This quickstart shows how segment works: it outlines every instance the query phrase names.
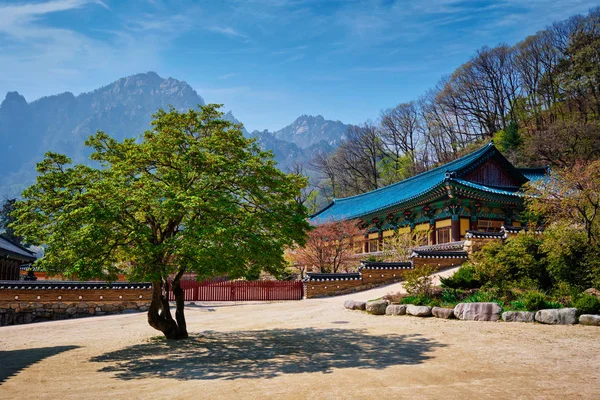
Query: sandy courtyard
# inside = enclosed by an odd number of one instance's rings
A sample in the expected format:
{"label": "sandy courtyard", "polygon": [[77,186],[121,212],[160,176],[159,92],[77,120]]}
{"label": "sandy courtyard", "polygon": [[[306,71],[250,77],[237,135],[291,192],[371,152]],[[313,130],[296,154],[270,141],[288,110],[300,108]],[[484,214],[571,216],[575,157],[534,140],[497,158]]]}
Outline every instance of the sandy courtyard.
{"label": "sandy courtyard", "polygon": [[0,399],[272,399],[402,399],[437,398],[441,399],[600,398],[600,329],[596,327],[572,326],[546,326],[535,324],[468,322],[410,317],[378,317],[342,308],[343,299],[368,297],[385,289],[330,299],[258,304],[209,304],[187,307],[187,319],[192,339],[176,342],[157,340],[157,333],[147,325],[145,314],[130,314],[51,322],[0,328]]}

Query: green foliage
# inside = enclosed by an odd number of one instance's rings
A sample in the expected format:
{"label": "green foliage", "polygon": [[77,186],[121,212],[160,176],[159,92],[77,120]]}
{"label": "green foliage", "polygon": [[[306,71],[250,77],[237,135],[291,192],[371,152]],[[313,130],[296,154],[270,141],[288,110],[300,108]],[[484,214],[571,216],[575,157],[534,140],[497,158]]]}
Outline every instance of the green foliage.
{"label": "green foliage", "polygon": [[10,225],[16,220],[12,214],[15,208],[16,199],[5,199],[0,209],[0,233],[5,237],[13,242],[21,244],[22,240],[20,236],[16,235],[14,229]]}
{"label": "green foliage", "polygon": [[515,300],[508,303],[510,304],[506,307],[507,312],[508,311],[527,311],[527,309],[523,301],[521,300]]}
{"label": "green foliage", "polygon": [[600,300],[596,297],[592,295],[587,294],[583,294],[574,301],[573,306],[577,309],[579,314],[600,314]]}
{"label": "green foliage", "polygon": [[460,302],[460,300],[457,294],[457,290],[452,290],[444,289],[440,294],[439,298],[441,305],[446,307],[450,306],[454,306]]}
{"label": "green foliage", "polygon": [[513,121],[510,121],[506,128],[497,132],[494,136],[494,142],[499,150],[502,152],[509,152],[517,150],[522,142],[517,123]]}
{"label": "green foliage", "polygon": [[371,255],[368,256],[363,259],[363,260],[367,262],[380,262],[384,261],[383,257],[382,257]]}
{"label": "green foliage", "polygon": [[433,290],[433,278],[430,276],[437,271],[437,266],[433,265],[424,265],[404,272],[404,279],[405,277],[404,287],[409,295],[431,297]]}
{"label": "green foliage", "polygon": [[499,297],[497,293],[493,291],[478,291],[469,295],[461,301],[466,303],[473,302],[493,302],[498,304],[502,307],[504,307],[505,301]]}
{"label": "green foliage", "polygon": [[381,178],[384,184],[391,184],[402,180],[408,178],[413,175],[413,170],[414,166],[412,165],[413,161],[411,157],[407,155],[395,158],[389,157],[383,157],[377,165],[381,172]]}
{"label": "green foliage", "polygon": [[478,278],[484,286],[506,289],[510,288],[539,289],[546,290],[551,288],[552,282],[547,269],[547,261],[544,253],[540,247],[542,243],[542,239],[539,235],[522,233],[507,241],[496,241],[486,244],[481,251],[475,254],[473,263]]}
{"label": "green foliage", "polygon": [[526,310],[531,311],[536,311],[542,309],[550,308],[547,301],[545,294],[537,291],[530,291],[524,294],[523,300],[523,304]]}
{"label": "green foliage", "polygon": [[541,249],[545,253],[548,265],[548,272],[554,282],[563,282],[568,285],[581,291],[593,286],[599,280],[600,262],[600,251],[589,244],[586,239],[586,235],[584,231],[573,226],[563,223],[555,223],[545,231],[543,243]]}
{"label": "green foliage", "polygon": [[477,288],[481,286],[481,284],[477,278],[476,268],[470,263],[465,263],[452,275],[449,277],[440,279],[442,287],[454,289],[472,289]]}
{"label": "green foliage", "polygon": [[70,165],[72,161],[63,154],[47,153],[44,160],[37,165],[38,175],[36,183],[23,192],[23,200],[17,202],[13,227],[31,243],[47,246],[44,257],[37,263],[51,273],[84,279],[96,278],[113,279],[121,272],[134,280],[165,281],[170,274],[192,271],[201,279],[226,274],[232,278],[257,276],[261,270],[277,275],[284,267],[283,248],[296,243],[303,245],[308,227],[305,209],[294,200],[306,184],[306,178],[293,174],[285,174],[276,168],[271,153],[262,151],[253,139],[245,139],[241,127],[224,120],[218,106],[210,105],[181,113],[174,109],[160,110],[153,116],[152,129],[145,132],[141,140],[129,139],[119,142],[102,131],[85,141],[94,151],[90,157],[101,166]]}
{"label": "green foliage", "polygon": [[402,298],[400,301],[401,304],[426,305],[429,305],[432,301],[432,299],[428,296],[421,294],[419,295],[412,295]]}

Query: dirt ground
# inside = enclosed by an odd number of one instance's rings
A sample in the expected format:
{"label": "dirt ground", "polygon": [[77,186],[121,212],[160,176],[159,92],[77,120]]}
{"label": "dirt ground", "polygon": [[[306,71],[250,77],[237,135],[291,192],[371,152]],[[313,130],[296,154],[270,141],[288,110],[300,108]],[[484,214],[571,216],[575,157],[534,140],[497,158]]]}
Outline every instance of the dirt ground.
{"label": "dirt ground", "polygon": [[362,312],[345,310],[341,305],[346,298],[373,298],[391,288],[340,297],[289,302],[241,304],[204,304],[187,307],[187,316],[191,339],[177,342],[162,341],[147,324],[145,314],[118,315],[5,327],[0,328],[0,399],[272,399],[492,399],[600,398],[600,328],[579,326],[546,326],[538,324],[470,322],[401,316],[371,316]]}

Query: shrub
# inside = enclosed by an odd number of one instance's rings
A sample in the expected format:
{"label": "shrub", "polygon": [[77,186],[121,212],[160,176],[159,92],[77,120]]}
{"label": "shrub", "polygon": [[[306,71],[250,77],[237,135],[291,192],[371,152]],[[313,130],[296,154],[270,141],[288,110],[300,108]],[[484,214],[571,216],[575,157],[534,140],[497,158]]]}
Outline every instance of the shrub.
{"label": "shrub", "polygon": [[547,270],[547,261],[543,252],[540,248],[543,240],[538,235],[522,233],[504,242],[493,242],[485,245],[480,252],[476,253],[474,257],[474,265],[477,277],[484,284],[490,287],[505,289],[517,287],[527,289],[535,288],[545,290],[551,288],[552,282]]}
{"label": "shrub", "polygon": [[443,287],[454,289],[470,289],[479,288],[481,285],[480,281],[476,278],[476,271],[474,266],[470,263],[466,263],[459,268],[453,275],[447,278],[441,278],[440,280]]}
{"label": "shrub", "polygon": [[529,311],[537,311],[537,310],[549,308],[548,304],[546,300],[546,296],[543,293],[535,291],[531,291],[526,293],[523,297],[523,304],[525,308]]}
{"label": "shrub", "polygon": [[413,296],[408,296],[403,298],[400,302],[402,304],[425,305],[429,305],[432,301],[433,300],[429,297],[424,295],[411,295]]}
{"label": "shrub", "polygon": [[544,239],[541,249],[545,252],[548,262],[548,272],[555,282],[561,282],[576,288],[580,291],[589,287],[593,284],[595,267],[598,263],[597,252],[593,250],[586,240],[586,235],[583,230],[573,227],[572,224],[554,224],[544,232]]}
{"label": "shrub", "polygon": [[409,295],[431,297],[433,293],[433,278],[430,276],[437,271],[437,266],[431,265],[425,265],[405,272],[404,275],[405,280],[404,287]]}
{"label": "shrub", "polygon": [[578,310],[578,314],[600,314],[600,301],[597,297],[587,294],[583,294],[575,301],[573,305]]}
{"label": "shrub", "polygon": [[521,300],[515,300],[509,303],[510,305],[507,309],[507,310],[520,311],[527,311],[527,309],[525,306],[524,302]]}
{"label": "shrub", "polygon": [[472,293],[462,300],[464,302],[493,302],[498,304],[503,307],[505,303],[498,295],[495,291],[479,291]]}
{"label": "shrub", "polygon": [[459,303],[460,302],[457,295],[456,291],[447,290],[447,289],[443,291],[442,291],[439,298],[442,305],[445,306],[453,306]]}

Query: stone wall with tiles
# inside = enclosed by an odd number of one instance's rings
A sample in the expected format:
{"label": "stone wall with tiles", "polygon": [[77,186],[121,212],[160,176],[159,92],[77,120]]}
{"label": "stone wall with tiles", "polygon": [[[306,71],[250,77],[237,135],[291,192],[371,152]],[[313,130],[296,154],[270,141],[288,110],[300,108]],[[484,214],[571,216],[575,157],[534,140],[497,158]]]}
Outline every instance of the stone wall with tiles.
{"label": "stone wall with tiles", "polygon": [[403,280],[403,271],[410,268],[405,267],[397,268],[374,268],[362,267],[360,270],[361,277],[356,279],[346,279],[342,278],[338,279],[318,280],[316,279],[305,281],[305,294],[306,298],[315,298],[333,296],[347,294],[370,289],[380,286],[393,283],[398,282]]}
{"label": "stone wall with tiles", "polygon": [[0,326],[29,323],[33,322],[64,319],[138,311],[147,311],[150,304],[152,293],[150,284],[123,284],[113,287],[109,286],[103,287],[96,283],[89,285],[82,283],[68,285],[62,284],[53,286],[51,282],[42,284],[28,284],[24,283],[10,284],[0,283]]}
{"label": "stone wall with tiles", "polygon": [[444,269],[460,266],[467,261],[466,257],[457,258],[451,257],[453,258],[435,258],[415,257],[412,260],[415,268],[426,265],[433,265],[437,266],[439,270]]}
{"label": "stone wall with tiles", "polygon": [[315,298],[332,296],[351,293],[362,289],[358,289],[363,285],[362,279],[356,279],[354,280],[341,280],[319,281],[307,281],[305,284],[305,294],[306,298]]}

